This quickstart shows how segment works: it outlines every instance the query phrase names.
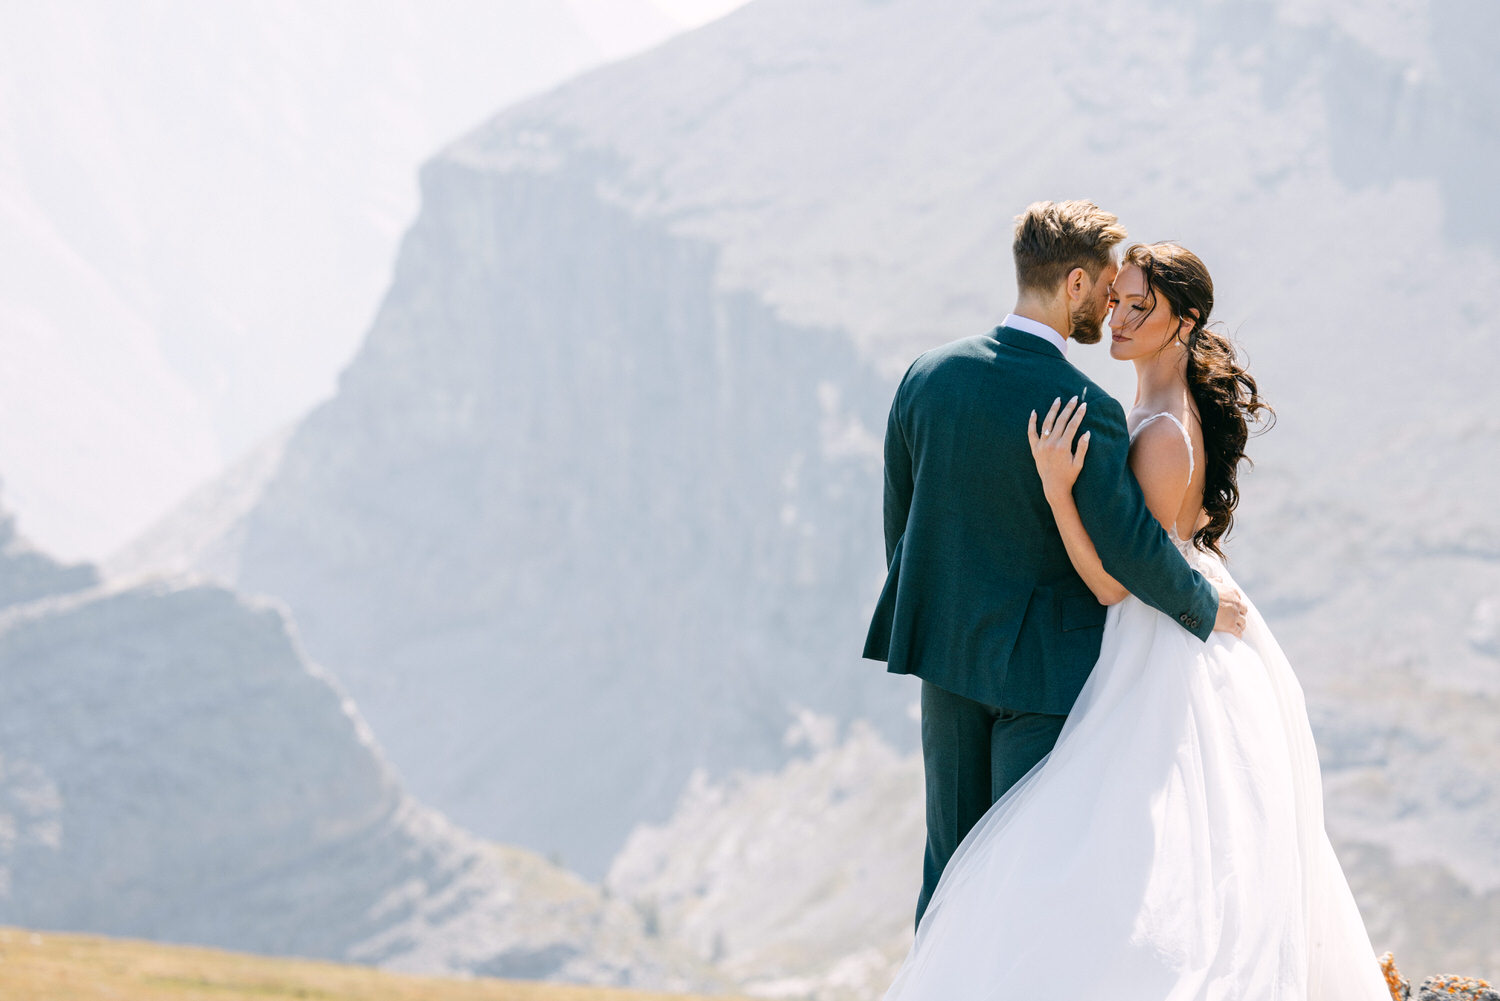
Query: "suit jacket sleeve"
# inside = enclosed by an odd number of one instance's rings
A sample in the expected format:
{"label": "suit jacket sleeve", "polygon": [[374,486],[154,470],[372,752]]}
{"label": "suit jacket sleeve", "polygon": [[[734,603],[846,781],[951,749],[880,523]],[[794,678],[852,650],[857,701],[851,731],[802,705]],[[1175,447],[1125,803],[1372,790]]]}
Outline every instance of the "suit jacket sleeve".
{"label": "suit jacket sleeve", "polygon": [[913,461],[909,444],[902,422],[902,398],[906,383],[905,376],[896,390],[888,418],[884,444],[884,488],[883,511],[886,560],[888,568],[893,558],[896,545],[905,532],[913,495]]}
{"label": "suit jacket sleeve", "polygon": [[1084,427],[1091,432],[1089,453],[1074,489],[1076,506],[1105,570],[1138,598],[1173,618],[1191,632],[1206,641],[1211,634],[1217,616],[1218,594],[1214,586],[1189,566],[1147,506],[1141,490],[1128,465],[1129,441],[1123,409],[1114,399],[1103,397],[1091,402]]}

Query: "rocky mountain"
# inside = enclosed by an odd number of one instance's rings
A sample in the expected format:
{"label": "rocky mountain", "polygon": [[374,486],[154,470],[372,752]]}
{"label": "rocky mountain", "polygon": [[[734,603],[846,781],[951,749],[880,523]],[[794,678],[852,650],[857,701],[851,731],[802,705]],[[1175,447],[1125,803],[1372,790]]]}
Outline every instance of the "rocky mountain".
{"label": "rocky mountain", "polygon": [[345,959],[419,972],[471,973],[678,988],[716,982],[698,966],[647,935],[638,912],[530,852],[480,841],[406,795],[345,693],[305,657],[282,609],[211,585],[97,586],[87,567],[61,567],[16,538],[9,516],[0,522],[0,705],[0,923],[141,937],[269,953]]}
{"label": "rocky mountain", "polygon": [[662,934],[738,979],[752,994],[769,997],[814,997],[826,1000],[881,997],[910,945],[925,839],[920,754],[898,752],[869,727],[857,722],[842,736],[831,719],[806,715],[792,731],[799,756],[778,773],[740,774],[718,782],[696,772],[669,823],[638,827],[613,863],[605,885],[654,919]]}
{"label": "rocky mountain", "polygon": [[[673,852],[705,852],[674,810],[695,771],[703,788],[797,769],[784,735],[809,710],[843,729],[861,720],[901,758],[915,745],[914,688],[855,658],[881,577],[879,436],[894,379],[919,349],[990,328],[1010,304],[1010,219],[1034,198],[1087,195],[1117,210],[1138,238],[1180,238],[1214,270],[1223,319],[1281,414],[1276,430],[1256,442],[1232,559],[1305,680],[1328,773],[1330,830],[1387,861],[1355,881],[1392,936],[1418,934],[1399,922],[1495,891],[1500,770],[1491,750],[1496,688],[1500,545],[1487,508],[1500,471],[1490,459],[1500,333],[1489,304],[1500,280],[1497,208],[1474,195],[1500,150],[1500,80],[1484,48],[1499,15],[1482,2],[1396,0],[1369,8],[1259,0],[1022,3],[997,0],[757,0],[723,20],[500,114],[423,166],[423,213],[407,235],[387,298],[335,397],[298,427],[244,515],[194,549],[171,522],[113,567],[123,573],[191,563],[200,550],[245,589],[281,596],[295,612],[310,651],[345,683],[415,792],[477,831],[549,852],[599,876],[640,823],[684,833]],[[775,960],[757,917],[675,923],[712,956],[715,927],[731,960],[768,964],[758,978],[807,976],[815,961]],[[1132,374],[1081,348],[1078,362],[1128,398]],[[1408,965],[1443,969],[1443,950],[1481,948],[1460,929]],[[758,830],[748,809],[712,830]],[[653,877],[617,877],[650,897]],[[836,869],[846,842],[819,849]]]}

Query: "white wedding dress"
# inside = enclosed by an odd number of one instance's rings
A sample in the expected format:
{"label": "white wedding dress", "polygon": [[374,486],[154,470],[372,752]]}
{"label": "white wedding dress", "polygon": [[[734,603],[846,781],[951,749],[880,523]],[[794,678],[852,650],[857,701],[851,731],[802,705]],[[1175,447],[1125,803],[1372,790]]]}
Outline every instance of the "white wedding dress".
{"label": "white wedding dress", "polygon": [[[1100,655],[1051,752],[994,805],[958,847],[938,886],[886,1001],[968,1001],[1057,997],[1101,1001],[1386,1001],[1390,998],[1357,907],[1325,833],[1318,762],[1300,685],[1258,611],[1251,605],[1243,640],[1217,633],[1205,645],[1167,616],[1131,596],[1108,610]],[[1233,583],[1222,561],[1177,539],[1179,549],[1199,572]]]}

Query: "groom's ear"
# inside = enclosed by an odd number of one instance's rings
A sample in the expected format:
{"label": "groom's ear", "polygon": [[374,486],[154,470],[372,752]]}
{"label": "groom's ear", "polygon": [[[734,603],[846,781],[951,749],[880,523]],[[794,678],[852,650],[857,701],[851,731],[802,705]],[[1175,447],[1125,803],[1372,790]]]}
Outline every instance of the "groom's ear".
{"label": "groom's ear", "polygon": [[1075,267],[1069,271],[1064,280],[1063,291],[1066,299],[1075,300],[1084,296],[1093,287],[1093,280],[1086,269],[1082,267]]}

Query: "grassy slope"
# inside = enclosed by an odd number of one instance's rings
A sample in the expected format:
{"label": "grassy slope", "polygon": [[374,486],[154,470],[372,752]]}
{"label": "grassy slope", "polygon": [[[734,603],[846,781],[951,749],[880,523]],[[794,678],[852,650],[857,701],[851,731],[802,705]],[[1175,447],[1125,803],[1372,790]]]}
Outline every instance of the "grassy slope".
{"label": "grassy slope", "polygon": [[0,998],[33,1001],[278,1001],[283,998],[310,1001],[607,1001],[692,1001],[686,996],[516,981],[417,977],[328,962],[265,957],[203,948],[0,927]]}

